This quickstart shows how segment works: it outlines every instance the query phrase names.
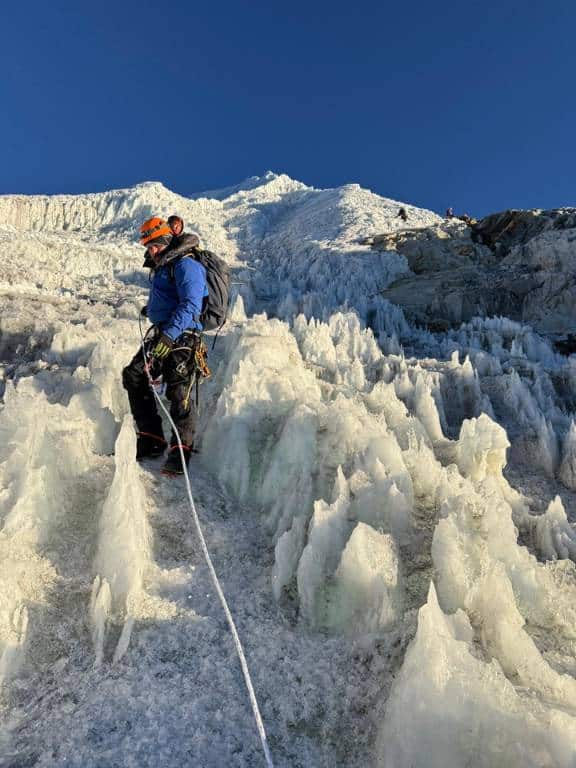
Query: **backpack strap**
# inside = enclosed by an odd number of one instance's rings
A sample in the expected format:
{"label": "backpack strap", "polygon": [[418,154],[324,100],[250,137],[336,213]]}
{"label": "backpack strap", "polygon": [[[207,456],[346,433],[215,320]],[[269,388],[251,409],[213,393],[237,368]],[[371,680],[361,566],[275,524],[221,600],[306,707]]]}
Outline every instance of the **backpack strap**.
{"label": "backpack strap", "polygon": [[[168,269],[169,278],[171,282],[175,282],[175,267],[182,259],[186,258],[190,258],[197,261],[194,253],[187,253],[176,256],[178,257],[170,260],[166,265]],[[195,248],[191,250],[195,250]]]}

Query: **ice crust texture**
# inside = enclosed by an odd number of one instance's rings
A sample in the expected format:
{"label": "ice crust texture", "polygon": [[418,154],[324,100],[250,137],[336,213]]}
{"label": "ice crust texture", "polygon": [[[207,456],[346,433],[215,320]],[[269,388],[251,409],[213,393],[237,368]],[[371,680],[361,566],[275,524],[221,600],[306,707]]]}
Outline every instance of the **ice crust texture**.
{"label": "ice crust texture", "polygon": [[[398,204],[353,185],[318,191],[282,175],[268,174],[228,189],[181,198],[154,181],[126,190],[80,196],[0,197],[0,393],[0,764],[9,766],[254,765],[263,763],[236,661],[194,537],[182,485],[159,479],[153,463],[140,468],[134,461],[134,433],[119,375],[139,343],[137,316],[148,286],[135,236],[139,221],[149,215],[176,213],[234,268],[234,302],[230,323],[210,360],[215,375],[203,388],[202,445],[191,472],[201,518],[246,648],[277,766],[575,766],[576,754],[576,537],[573,520],[576,484],[576,361],[559,355],[530,328],[503,318],[480,318],[440,335],[414,327],[378,292],[408,270],[404,257],[358,244],[369,235],[403,228]],[[438,223],[434,213],[406,206],[412,227]],[[552,232],[541,243],[557,258]]]}

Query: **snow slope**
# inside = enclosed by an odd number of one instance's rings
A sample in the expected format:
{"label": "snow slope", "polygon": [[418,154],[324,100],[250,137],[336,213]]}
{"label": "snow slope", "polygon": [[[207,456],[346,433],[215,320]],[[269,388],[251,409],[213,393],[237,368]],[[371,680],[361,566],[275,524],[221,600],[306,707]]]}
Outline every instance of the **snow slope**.
{"label": "snow slope", "polygon": [[[576,361],[558,355],[531,329],[503,318],[477,318],[455,331],[436,335],[414,327],[379,292],[409,267],[398,253],[374,252],[360,240],[404,227],[397,215],[399,204],[352,185],[323,191],[271,173],[224,190],[182,198],[156,183],[91,196],[0,197],[0,393],[0,766],[252,766],[264,764],[230,636],[210,584],[181,483],[159,477],[157,461],[138,467],[133,459],[134,436],[118,374],[138,345],[138,312],[146,297],[147,281],[135,235],[142,217],[176,213],[233,267],[234,287],[232,321],[211,355],[212,378],[203,388],[201,453],[193,460],[191,479],[208,543],[243,639],[276,766],[573,766],[576,761],[576,534],[573,527],[576,494]],[[439,222],[434,213],[406,206],[412,227]]]}

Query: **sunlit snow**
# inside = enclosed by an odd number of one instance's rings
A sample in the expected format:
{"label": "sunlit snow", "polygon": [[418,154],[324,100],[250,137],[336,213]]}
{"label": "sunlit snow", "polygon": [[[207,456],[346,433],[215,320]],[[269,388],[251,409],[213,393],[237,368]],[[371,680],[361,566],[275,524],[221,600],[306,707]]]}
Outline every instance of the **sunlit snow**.
{"label": "sunlit snow", "polygon": [[[401,229],[397,204],[353,185],[322,191],[271,173],[231,188],[183,198],[154,181],[126,190],[80,196],[0,197],[0,731],[0,766],[20,766],[264,766],[264,762],[233,645],[195,536],[182,482],[159,476],[157,462],[136,465],[134,432],[119,374],[139,344],[138,314],[148,292],[136,227],[148,215],[179,213],[203,243],[229,261],[234,275],[232,318],[209,356],[214,376],[202,386],[199,451],[190,465],[192,486],[210,550],[243,640],[276,767],[459,768],[463,766],[573,767],[576,763],[576,421],[576,358],[562,356],[528,326],[503,318],[480,318],[440,334],[416,327],[379,292],[409,268],[403,256],[359,244],[367,236]],[[575,263],[564,234],[545,233],[540,246],[571,270]],[[412,227],[438,223],[437,214],[408,206]]]}

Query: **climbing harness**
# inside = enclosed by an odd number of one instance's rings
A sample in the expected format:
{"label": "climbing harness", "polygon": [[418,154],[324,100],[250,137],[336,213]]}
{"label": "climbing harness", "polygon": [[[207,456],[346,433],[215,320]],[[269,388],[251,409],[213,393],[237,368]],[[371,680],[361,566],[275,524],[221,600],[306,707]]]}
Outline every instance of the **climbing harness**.
{"label": "climbing harness", "polygon": [[[199,410],[199,390],[200,384],[203,379],[208,379],[212,375],[207,363],[207,358],[208,352],[207,347],[201,335],[194,334],[193,340],[190,346],[185,345],[172,348],[171,352],[186,351],[193,354],[194,369],[190,379],[190,383],[183,402],[186,409],[189,406],[192,389],[195,384],[195,408],[197,413]],[[189,373],[189,361],[185,360],[175,366],[175,371],[185,378]],[[162,388],[156,387],[156,391],[159,391],[162,395]]]}
{"label": "climbing harness", "polygon": [[[162,401],[154,386],[147,361],[148,357],[146,352],[145,343],[148,333],[143,336],[141,318],[139,320],[142,353],[145,363],[145,369],[151,389],[161,409],[168,419],[178,441],[178,448],[182,464],[187,493],[194,522],[203,553],[215,591],[220,601],[231,632],[245,682],[266,762],[267,768],[274,768],[271,754],[264,725],[259,708],[243,647],[233,618],[213,565],[200,523],[193,496],[187,465],[184,454],[180,434],[168,410]],[[204,354],[204,362],[206,370],[210,373],[206,363]]]}

